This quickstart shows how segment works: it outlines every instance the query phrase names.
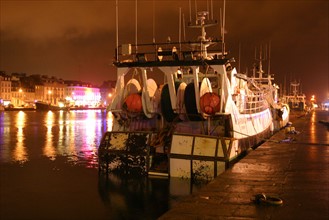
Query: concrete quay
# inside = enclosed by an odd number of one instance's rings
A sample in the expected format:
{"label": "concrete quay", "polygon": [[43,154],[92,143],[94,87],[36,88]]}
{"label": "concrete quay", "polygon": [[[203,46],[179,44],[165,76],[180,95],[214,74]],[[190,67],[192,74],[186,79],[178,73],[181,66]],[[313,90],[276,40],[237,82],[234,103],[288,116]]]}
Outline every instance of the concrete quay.
{"label": "concrete quay", "polygon": [[[297,132],[288,134],[285,129],[278,132],[256,149],[249,151],[246,156],[195,194],[185,198],[160,217],[159,220],[172,219],[268,219],[280,220],[285,219],[297,219],[304,220],[329,219],[329,127],[319,121],[329,121],[329,111],[314,111],[300,118],[292,119],[292,125]],[[279,197],[283,202],[282,206],[264,203],[257,204],[251,200],[258,193]]]}

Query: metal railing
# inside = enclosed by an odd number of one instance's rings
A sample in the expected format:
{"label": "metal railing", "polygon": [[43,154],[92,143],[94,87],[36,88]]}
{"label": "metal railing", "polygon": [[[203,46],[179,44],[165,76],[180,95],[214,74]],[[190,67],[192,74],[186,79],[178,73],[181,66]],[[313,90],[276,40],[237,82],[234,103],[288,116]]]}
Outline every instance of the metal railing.
{"label": "metal railing", "polygon": [[[193,60],[202,59],[202,53],[206,52],[214,57],[214,59],[218,59],[222,56],[220,40],[213,40],[211,41],[205,41],[207,42],[199,41],[177,42],[158,43],[146,44],[137,44],[139,45],[131,44],[125,44],[118,46],[117,51],[118,49],[117,57],[115,57],[116,62],[135,62],[158,61],[163,61],[168,60],[172,61],[185,60]],[[207,51],[199,49],[205,44],[212,44]]]}
{"label": "metal railing", "polygon": [[267,104],[266,101],[262,92],[258,92],[258,95],[257,93],[251,96],[247,96],[246,95],[245,100],[246,98],[243,110],[242,109],[241,113],[255,113],[260,112],[267,108]]}

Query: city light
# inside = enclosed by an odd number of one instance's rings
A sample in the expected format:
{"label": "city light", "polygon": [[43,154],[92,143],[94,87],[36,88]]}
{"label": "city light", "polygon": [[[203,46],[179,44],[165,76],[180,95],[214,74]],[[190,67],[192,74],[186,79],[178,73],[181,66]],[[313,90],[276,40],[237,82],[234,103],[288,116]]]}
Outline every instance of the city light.
{"label": "city light", "polygon": [[314,102],[315,100],[315,95],[312,95],[311,97],[311,101]]}
{"label": "city light", "polygon": [[62,108],[66,106],[65,105],[63,102],[59,102],[58,105],[58,106]]}

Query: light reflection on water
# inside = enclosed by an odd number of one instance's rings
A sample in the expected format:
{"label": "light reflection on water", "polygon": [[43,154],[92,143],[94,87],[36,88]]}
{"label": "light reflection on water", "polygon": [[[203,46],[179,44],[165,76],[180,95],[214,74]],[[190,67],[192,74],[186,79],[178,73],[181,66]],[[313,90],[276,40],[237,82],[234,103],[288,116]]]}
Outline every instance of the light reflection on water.
{"label": "light reflection on water", "polygon": [[318,133],[316,124],[317,126],[318,120],[315,111],[312,111],[311,114],[311,121],[309,129],[311,130],[309,130],[310,136],[310,142],[313,143],[319,143],[320,141],[317,137],[317,133]]}
{"label": "light reflection on water", "polygon": [[[1,184],[0,197],[8,204],[16,204],[6,206],[2,212],[4,216],[9,215],[14,219],[23,219],[27,216],[31,219],[47,219],[51,213],[52,219],[156,219],[182,198],[192,192],[192,186],[190,181],[181,179],[152,177],[148,178],[143,177],[135,179],[128,177],[120,177],[112,175],[98,174],[97,169],[97,149],[102,136],[105,132],[111,130],[113,118],[111,113],[107,113],[103,111],[78,111],[40,112],[30,111],[23,112],[0,112],[0,158],[1,170],[0,174]],[[28,204],[29,201],[37,201],[37,210]],[[53,212],[53,206],[66,212]],[[193,186],[193,191],[197,191],[201,186]],[[16,198],[25,198],[18,202]],[[89,208],[81,210],[81,207]]]}
{"label": "light reflection on water", "polygon": [[54,118],[54,113],[50,111],[46,113],[45,123],[47,128],[45,145],[43,149],[43,154],[49,158],[51,160],[55,160],[56,156],[56,153],[55,148],[53,144],[53,137],[52,130]]}
{"label": "light reflection on water", "polygon": [[25,128],[26,120],[26,115],[23,111],[19,111],[16,118],[15,123],[17,130],[16,136],[17,140],[16,141],[16,145],[13,154],[13,158],[15,161],[24,162],[28,160],[28,157],[25,146],[24,145],[24,140],[25,138],[23,129]]}
{"label": "light reflection on water", "polygon": [[[96,166],[97,158],[96,154],[98,145],[103,133],[111,129],[112,119],[111,113],[107,113],[100,110],[96,111],[79,111],[37,112],[33,111],[29,112],[18,111],[8,112],[2,112],[0,121],[1,125],[0,132],[0,162],[10,162],[10,161],[22,163],[29,161],[31,157],[35,157],[44,156],[53,161],[59,156],[65,156],[69,162],[83,164],[91,167]],[[37,148],[42,150],[41,155]]]}

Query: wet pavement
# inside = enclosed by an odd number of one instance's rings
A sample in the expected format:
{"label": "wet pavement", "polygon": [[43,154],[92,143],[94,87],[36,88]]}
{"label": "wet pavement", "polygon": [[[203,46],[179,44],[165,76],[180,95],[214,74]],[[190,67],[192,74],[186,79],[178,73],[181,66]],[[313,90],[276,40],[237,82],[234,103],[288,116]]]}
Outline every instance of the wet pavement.
{"label": "wet pavement", "polygon": [[[198,192],[188,197],[164,214],[158,219],[274,219],[329,219],[329,128],[319,121],[329,121],[329,112],[317,111],[291,121],[296,132],[287,133],[286,130],[281,130],[256,149],[249,151],[247,155],[237,163]],[[273,196],[282,199],[283,205],[275,205],[262,202],[258,204],[252,201],[253,196],[262,192],[267,196]]]}

